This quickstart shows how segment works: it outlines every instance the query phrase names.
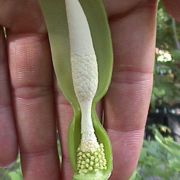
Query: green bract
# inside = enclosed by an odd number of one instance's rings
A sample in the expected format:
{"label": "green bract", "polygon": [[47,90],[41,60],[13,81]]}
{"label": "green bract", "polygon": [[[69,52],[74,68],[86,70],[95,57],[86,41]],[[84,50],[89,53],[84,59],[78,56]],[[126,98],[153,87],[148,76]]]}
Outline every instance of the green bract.
{"label": "green bract", "polygon": [[92,118],[96,136],[98,141],[101,145],[98,152],[89,153],[85,153],[78,150],[80,144],[81,134],[80,124],[81,116],[80,108],[75,94],[73,86],[71,69],[70,58],[70,48],[68,30],[67,20],[64,0],[39,0],[45,19],[47,26],[51,48],[52,55],[55,72],[58,82],[60,88],[66,98],[71,104],[73,108],[74,115],[69,128],[68,141],[69,156],[74,173],[74,179],[79,180],[104,180],[108,179],[111,173],[112,169],[112,155],[110,142],[108,136],[106,132],[102,126],[97,116],[96,111],[96,105],[106,93],[111,79],[113,60],[112,46],[109,28],[105,11],[102,0],[80,0],[80,2],[87,18],[90,28],[93,41],[94,48],[96,53],[98,66],[98,76],[99,82],[97,91],[93,102],[92,111]]}

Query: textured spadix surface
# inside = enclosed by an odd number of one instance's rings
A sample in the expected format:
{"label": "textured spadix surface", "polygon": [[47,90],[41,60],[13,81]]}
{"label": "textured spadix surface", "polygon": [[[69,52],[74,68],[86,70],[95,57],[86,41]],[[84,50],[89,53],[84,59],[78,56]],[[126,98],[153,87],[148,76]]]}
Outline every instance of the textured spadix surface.
{"label": "textured spadix surface", "polygon": [[88,22],[85,14],[80,4],[79,0],[65,0],[67,17],[69,31],[70,43],[70,57],[72,73],[73,84],[76,95],[80,106],[81,112],[81,141],[78,149],[77,156],[77,166],[78,174],[84,174],[96,172],[101,171],[106,169],[106,160],[105,155],[104,148],[103,144],[99,145],[95,134],[91,115],[92,103],[96,93],[98,85],[98,69],[97,60],[93,44],[90,30]]}

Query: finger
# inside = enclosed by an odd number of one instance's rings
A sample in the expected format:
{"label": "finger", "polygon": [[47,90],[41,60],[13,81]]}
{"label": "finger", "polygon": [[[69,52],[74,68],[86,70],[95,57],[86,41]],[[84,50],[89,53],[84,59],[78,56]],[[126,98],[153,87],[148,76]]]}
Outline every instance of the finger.
{"label": "finger", "polygon": [[60,139],[62,156],[61,176],[61,177],[63,180],[67,180],[72,179],[72,172],[69,159],[68,156],[68,129],[71,119],[72,121],[73,112],[72,108],[70,105],[59,90],[58,89],[56,84],[56,97],[57,111],[58,127]]}
{"label": "finger", "polygon": [[112,180],[119,178],[122,180],[126,180],[129,178],[136,166],[143,140],[144,128],[150,100],[153,77],[153,64],[155,45],[155,20],[156,8],[155,4],[146,3],[137,7],[133,11],[121,18],[114,15],[110,22],[113,41],[115,60],[112,82],[108,93],[105,99],[105,124],[112,142],[114,159],[114,166]]}
{"label": "finger", "polygon": [[41,179],[46,180],[52,179],[54,180],[59,179],[60,174],[58,157],[56,145],[56,132],[54,110],[53,91],[52,64],[47,36],[43,34],[18,34],[20,35],[10,34],[8,38],[10,69],[10,74],[12,83],[14,100],[16,114],[18,135],[20,146],[20,151],[22,163],[22,169],[25,180],[39,180]]}
{"label": "finger", "polygon": [[7,62],[8,62],[6,50],[6,44],[4,35],[2,27],[0,27],[0,167],[4,167],[15,161],[17,154],[17,144],[16,133],[15,129],[13,112],[10,91],[10,87]]}
{"label": "finger", "polygon": [[[60,91],[57,86],[57,83],[55,83],[55,89],[57,98],[57,102],[58,122],[58,126],[60,138],[60,140],[62,148],[62,162],[61,173],[61,177],[63,180],[67,180],[72,179],[72,175],[73,175],[68,156],[68,128],[73,115],[73,111],[71,106]],[[101,120],[102,108],[102,106],[100,102],[97,106],[97,113],[99,117],[100,121]]]}

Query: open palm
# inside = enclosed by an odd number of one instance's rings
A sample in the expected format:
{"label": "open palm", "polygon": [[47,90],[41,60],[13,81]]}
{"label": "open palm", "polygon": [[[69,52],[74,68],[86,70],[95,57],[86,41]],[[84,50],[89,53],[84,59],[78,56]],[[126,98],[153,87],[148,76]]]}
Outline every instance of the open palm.
{"label": "open palm", "polygon": [[[72,175],[67,155],[67,128],[72,115],[72,109],[61,94],[56,89],[56,81],[54,77],[51,56],[46,28],[44,22],[37,0],[0,0],[0,25],[7,28],[7,38],[5,39],[1,27],[0,36],[0,166],[5,166],[14,161],[16,158],[19,146],[21,156],[23,176],[27,180],[50,180],[62,179],[70,180]],[[108,132],[112,142],[114,159],[114,168],[111,180],[126,180],[129,178],[136,166],[143,140],[144,129],[150,98],[152,85],[153,71],[153,64],[155,44],[155,29],[156,1],[138,0],[104,0],[108,15],[112,34],[115,60],[112,82],[107,95],[99,105],[98,108],[99,115],[104,114],[105,127]],[[58,129],[62,144],[63,164],[60,168],[56,144],[56,129]]]}

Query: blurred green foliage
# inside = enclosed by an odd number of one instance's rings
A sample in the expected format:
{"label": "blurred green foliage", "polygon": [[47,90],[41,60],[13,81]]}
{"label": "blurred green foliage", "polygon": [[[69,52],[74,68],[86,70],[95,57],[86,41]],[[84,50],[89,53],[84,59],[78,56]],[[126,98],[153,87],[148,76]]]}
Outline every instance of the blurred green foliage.
{"label": "blurred green foliage", "polygon": [[136,170],[131,179],[132,180],[179,180],[180,174],[180,145],[174,142],[172,138],[168,137],[164,138],[154,126],[153,128],[155,140],[145,140],[144,143],[142,151],[137,170]]}
{"label": "blurred green foliage", "polygon": [[154,84],[151,105],[153,109],[158,99],[161,99],[163,103],[167,103],[171,105],[175,103],[180,102],[180,40],[180,25],[174,21],[174,19],[169,16],[164,9],[164,8],[160,2],[160,4],[158,9],[157,24],[157,31],[156,52],[156,57],[154,73]]}
{"label": "blurred green foliage", "polygon": [[161,99],[162,101],[171,105],[177,102],[180,102],[180,59],[178,60],[173,59],[170,61],[164,62],[160,62],[156,61],[156,64],[154,74],[154,84],[152,96],[152,106],[153,108],[155,104],[157,99]]}
{"label": "blurred green foliage", "polygon": [[[173,24],[172,19],[167,13],[164,8],[161,2],[161,0],[158,7],[157,22],[157,38],[156,45],[159,49],[168,50],[176,49],[176,45],[174,41],[174,33],[172,28]],[[180,32],[180,25],[178,24],[176,24],[177,31]],[[180,33],[178,33],[178,39],[180,39]]]}
{"label": "blurred green foliage", "polygon": [[2,169],[0,167],[0,180],[21,180],[23,179],[20,166],[20,159],[18,158],[15,164],[14,164],[9,167]]}

